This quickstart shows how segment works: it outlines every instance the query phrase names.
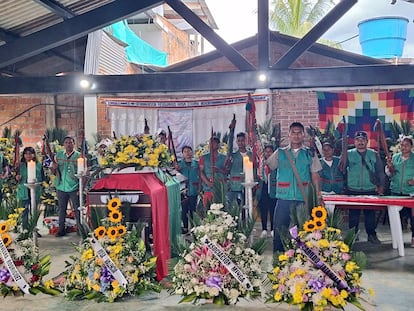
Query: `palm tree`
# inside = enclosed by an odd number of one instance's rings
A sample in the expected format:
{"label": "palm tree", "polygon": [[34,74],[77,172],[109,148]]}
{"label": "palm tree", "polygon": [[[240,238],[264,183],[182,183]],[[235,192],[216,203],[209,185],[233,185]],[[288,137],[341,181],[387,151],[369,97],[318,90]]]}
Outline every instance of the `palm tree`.
{"label": "palm tree", "polygon": [[[270,27],[284,34],[300,38],[304,36],[314,25],[318,23],[325,14],[338,2],[334,0],[272,0],[271,6]],[[321,40],[319,41],[331,46],[340,47],[338,43],[327,40]]]}

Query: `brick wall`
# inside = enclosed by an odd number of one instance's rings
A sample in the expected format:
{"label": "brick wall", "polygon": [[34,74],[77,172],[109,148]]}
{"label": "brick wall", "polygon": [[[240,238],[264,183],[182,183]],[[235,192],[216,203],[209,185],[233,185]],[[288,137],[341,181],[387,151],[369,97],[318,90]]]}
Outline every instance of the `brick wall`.
{"label": "brick wall", "polygon": [[5,127],[11,127],[13,132],[19,128],[22,132],[21,136],[24,146],[35,146],[36,143],[41,142],[46,129],[52,127],[59,127],[68,130],[69,134],[79,138],[83,133],[84,126],[83,119],[83,97],[69,95],[59,96],[29,96],[0,97],[0,130],[3,131]]}

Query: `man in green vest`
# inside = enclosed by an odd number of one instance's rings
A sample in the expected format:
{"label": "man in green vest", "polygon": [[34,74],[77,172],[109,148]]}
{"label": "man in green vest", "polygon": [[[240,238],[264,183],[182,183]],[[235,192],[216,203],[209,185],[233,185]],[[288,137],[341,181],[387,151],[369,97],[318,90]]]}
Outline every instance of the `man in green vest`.
{"label": "man in green vest", "polygon": [[250,161],[253,161],[253,157],[252,152],[246,149],[246,134],[243,132],[239,132],[236,137],[236,142],[239,149],[235,152],[231,152],[231,159],[230,170],[229,175],[230,187],[229,191],[227,195],[227,200],[230,205],[235,201],[240,205],[244,206],[244,188],[243,184],[245,180],[243,169],[243,159],[246,155]]}
{"label": "man in green vest", "polygon": [[[384,166],[377,152],[367,147],[368,141],[368,134],[364,131],[356,131],[354,138],[354,142],[355,148],[348,150],[347,155],[347,194],[352,195],[382,195],[384,191],[384,187],[385,175]],[[376,234],[376,227],[375,210],[369,209],[364,209],[365,230],[368,236],[368,241],[375,244],[379,244],[381,243]],[[349,228],[354,228],[356,232],[358,232],[359,224],[359,220],[361,209],[349,209]]]}
{"label": "man in green vest", "polygon": [[66,235],[65,219],[66,219],[67,208],[69,200],[71,201],[75,214],[77,226],[79,231],[80,222],[79,199],[79,178],[74,174],[77,174],[77,160],[80,156],[80,153],[74,149],[75,140],[71,137],[68,136],[64,138],[64,150],[61,150],[56,153],[55,160],[52,164],[52,168],[56,174],[55,185],[57,192],[59,212],[59,229],[55,236],[60,237]]}
{"label": "man in green vest", "polygon": [[277,201],[273,219],[274,232],[273,239],[273,252],[275,253],[284,251],[280,233],[289,228],[291,218],[289,216],[299,208],[305,208],[305,201],[312,182],[318,194],[318,199],[322,201],[320,194],[320,178],[318,172],[322,169],[321,164],[317,156],[311,152],[309,148],[304,146],[305,132],[303,124],[299,122],[293,122],[289,128],[289,145],[283,148],[277,149],[268,159],[266,163],[272,169],[277,169],[277,182],[276,195]]}

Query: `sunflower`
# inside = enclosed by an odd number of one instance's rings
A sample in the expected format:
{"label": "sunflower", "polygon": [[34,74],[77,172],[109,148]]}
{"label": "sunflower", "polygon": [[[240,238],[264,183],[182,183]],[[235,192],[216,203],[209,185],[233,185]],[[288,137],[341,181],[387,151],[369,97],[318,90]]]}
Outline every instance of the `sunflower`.
{"label": "sunflower", "polygon": [[108,216],[110,221],[114,223],[118,223],[121,222],[122,218],[122,214],[121,212],[116,210],[112,210],[109,214]]}
{"label": "sunflower", "polygon": [[120,237],[121,237],[126,234],[127,231],[125,226],[123,225],[119,225],[118,227],[117,225],[118,235]]}
{"label": "sunflower", "polygon": [[112,226],[107,229],[107,234],[109,238],[113,240],[117,238],[118,234],[118,230],[117,227],[114,227]]}
{"label": "sunflower", "polygon": [[12,237],[7,233],[5,233],[1,235],[2,240],[6,248],[7,247],[12,243]]}
{"label": "sunflower", "polygon": [[323,221],[325,221],[327,217],[327,213],[326,209],[322,206],[317,206],[312,209],[312,213],[311,213],[313,218],[316,219]]}
{"label": "sunflower", "polygon": [[94,235],[99,239],[101,239],[105,236],[106,232],[106,228],[104,226],[101,226],[97,227],[94,231]]}
{"label": "sunflower", "polygon": [[6,222],[2,222],[0,225],[0,234],[4,233],[8,231],[8,226]]}
{"label": "sunflower", "polygon": [[316,218],[318,219],[314,219],[313,222],[315,226],[315,230],[323,230],[326,226],[326,222],[324,220],[320,219]]}
{"label": "sunflower", "polygon": [[120,199],[118,198],[113,198],[108,202],[107,207],[108,209],[112,211],[117,210],[121,207],[121,203],[122,204]]}
{"label": "sunflower", "polygon": [[317,228],[315,223],[314,220],[309,220],[304,223],[303,228],[306,232],[312,232],[316,230]]}

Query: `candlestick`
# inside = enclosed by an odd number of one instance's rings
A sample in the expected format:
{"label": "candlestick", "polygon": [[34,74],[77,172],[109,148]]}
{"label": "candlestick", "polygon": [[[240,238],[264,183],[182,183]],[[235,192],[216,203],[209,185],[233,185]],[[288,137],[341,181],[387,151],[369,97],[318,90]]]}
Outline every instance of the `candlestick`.
{"label": "candlestick", "polygon": [[77,174],[83,174],[85,171],[85,162],[83,157],[81,157],[77,159]]}
{"label": "candlestick", "polygon": [[27,182],[30,183],[34,183],[36,180],[36,163],[34,161],[31,161],[27,162]]}
{"label": "candlestick", "polygon": [[252,182],[254,181],[253,172],[253,163],[249,159],[244,163],[245,165],[245,182]]}

